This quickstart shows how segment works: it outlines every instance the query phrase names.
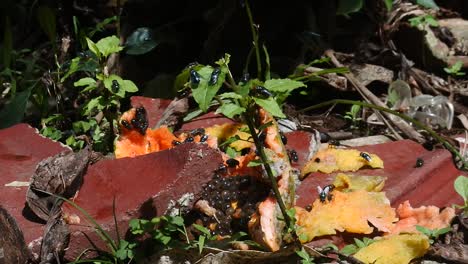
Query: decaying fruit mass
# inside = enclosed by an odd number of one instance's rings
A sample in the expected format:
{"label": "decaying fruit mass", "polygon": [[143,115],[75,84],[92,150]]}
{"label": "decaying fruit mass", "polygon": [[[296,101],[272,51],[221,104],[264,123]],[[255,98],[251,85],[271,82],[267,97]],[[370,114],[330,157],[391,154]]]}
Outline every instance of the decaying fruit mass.
{"label": "decaying fruit mass", "polygon": [[[383,248],[389,245],[402,250],[408,250],[407,243],[417,243],[417,252],[404,252],[405,258],[410,260],[425,253],[428,248],[428,238],[415,231],[416,224],[429,228],[442,228],[448,226],[455,214],[453,209],[445,209],[441,211],[436,207],[412,208],[407,201],[396,209],[392,208],[383,190],[386,178],[381,176],[366,176],[338,173],[330,184],[317,186],[318,192],[316,200],[305,208],[295,206],[295,191],[298,183],[299,173],[303,177],[311,172],[356,171],[362,167],[383,168],[384,163],[376,154],[350,149],[332,147],[324,148],[313,154],[300,173],[291,166],[291,162],[297,162],[297,152],[293,150],[286,150],[287,137],[280,132],[275,119],[260,107],[257,112],[257,124],[261,129],[256,132],[264,150],[277,183],[279,191],[287,209],[294,208],[296,213],[296,227],[300,242],[305,243],[319,237],[345,232],[364,235],[377,234],[382,237],[373,247],[376,251],[367,249],[355,255],[362,260],[379,258],[374,252],[385,252]],[[252,137],[245,124],[226,124],[176,133],[171,132],[168,127],[149,128],[145,110],[141,107],[131,109],[123,114],[119,122],[120,134],[115,144],[115,158],[132,157],[177,147],[182,144],[206,144],[210,147],[219,150],[224,161],[213,172],[213,179],[203,186],[202,192],[198,194],[193,207],[185,216],[187,228],[194,237],[201,234],[194,228],[190,228],[192,224],[204,226],[218,239],[224,239],[238,232],[248,232],[251,239],[270,251],[279,251],[285,242],[285,222],[262,163]]]}

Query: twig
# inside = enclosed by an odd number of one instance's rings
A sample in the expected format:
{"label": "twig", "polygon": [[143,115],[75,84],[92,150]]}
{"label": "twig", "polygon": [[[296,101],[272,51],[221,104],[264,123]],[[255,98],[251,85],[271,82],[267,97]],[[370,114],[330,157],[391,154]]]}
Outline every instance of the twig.
{"label": "twig", "polygon": [[[343,73],[343,74],[357,90],[363,97],[367,102],[371,103],[376,106],[387,109],[384,103],[376,96],[363,85],[358,81],[352,73]],[[413,139],[419,143],[423,143],[425,141],[422,135],[418,132],[406,122],[398,122],[399,120],[392,120],[388,112],[383,111],[385,116],[397,127],[410,138]],[[343,67],[343,65],[338,61],[334,55],[334,51],[332,50],[325,51],[325,55],[328,56],[336,67]],[[388,124],[387,124],[390,129],[394,128]],[[398,137],[402,140],[401,136]]]}
{"label": "twig", "polygon": [[256,57],[257,63],[257,77],[260,79],[262,73],[261,62],[259,47],[258,34],[256,31],[251,12],[249,2],[246,0],[245,3],[247,13],[249,20],[249,22],[253,39],[254,43]]}

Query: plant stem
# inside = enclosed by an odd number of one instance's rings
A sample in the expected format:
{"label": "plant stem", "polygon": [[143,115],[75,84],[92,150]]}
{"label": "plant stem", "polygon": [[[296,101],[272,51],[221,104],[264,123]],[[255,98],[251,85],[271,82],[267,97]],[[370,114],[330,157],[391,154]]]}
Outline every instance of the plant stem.
{"label": "plant stem", "polygon": [[[249,102],[245,100],[240,100],[240,105],[248,110],[242,115],[242,116],[246,123],[252,136],[254,143],[256,147],[259,152],[259,156],[261,160],[271,184],[275,197],[279,206],[285,222],[288,228],[293,229],[292,236],[296,243],[299,242],[294,226],[292,226],[293,221],[289,216],[285,205],[280,192],[278,188],[277,181],[275,177],[269,164],[269,160],[264,151],[263,145],[260,141],[257,134],[255,127],[253,118],[254,114],[252,110]],[[232,88],[235,91],[239,90],[234,80],[230,71],[228,71],[227,75],[228,81],[232,87]]]}
{"label": "plant stem", "polygon": [[431,136],[441,143],[451,152],[457,157],[461,159],[463,166],[463,168],[468,169],[468,163],[455,148],[455,147],[450,144],[447,140],[440,136],[433,130],[422,123],[406,115],[390,109],[383,107],[364,102],[351,100],[341,99],[335,99],[329,101],[323,102],[300,110],[297,112],[304,112],[324,107],[325,106],[336,104],[344,104],[359,105],[363,107],[367,107],[392,114],[399,117],[404,120],[408,122],[412,123],[417,127],[428,132]]}
{"label": "plant stem", "polygon": [[262,75],[261,76],[262,71],[260,54],[258,38],[258,34],[255,28],[251,11],[250,6],[248,0],[245,0],[245,4],[250,26],[253,39],[254,43],[256,57],[257,63],[257,78],[260,79]]}

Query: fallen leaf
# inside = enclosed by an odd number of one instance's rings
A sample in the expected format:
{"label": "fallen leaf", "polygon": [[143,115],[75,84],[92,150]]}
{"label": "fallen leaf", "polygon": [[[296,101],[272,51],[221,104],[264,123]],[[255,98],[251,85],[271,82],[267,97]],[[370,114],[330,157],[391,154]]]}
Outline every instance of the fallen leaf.
{"label": "fallen leaf", "polygon": [[337,171],[356,171],[363,167],[368,166],[372,168],[383,168],[383,162],[377,155],[365,152],[369,155],[370,159],[371,160],[367,160],[363,157],[361,155],[362,152],[357,150],[351,149],[345,149],[327,148],[318,151],[306,164],[301,171],[301,175],[302,177],[309,173],[314,172],[318,172],[329,173]]}
{"label": "fallen leaf", "polygon": [[338,173],[333,183],[335,190],[348,191],[365,190],[369,192],[380,192],[383,188],[385,183],[386,177],[382,176],[369,176],[353,175],[349,175],[341,173]]}
{"label": "fallen leaf", "polygon": [[408,200],[398,206],[397,210],[397,214],[400,220],[396,224],[393,228],[390,233],[392,234],[407,233],[417,233],[416,225],[422,226],[432,230],[444,228],[450,226],[450,222],[455,216],[455,209],[448,207],[440,211],[439,207],[433,206],[422,206],[418,208],[412,208]]}
{"label": "fallen leaf", "polygon": [[354,256],[357,259],[365,263],[386,264],[404,264],[408,263],[413,259],[421,257],[426,253],[430,246],[429,240],[426,236],[419,234],[402,234],[400,235],[395,235],[383,238],[359,250]]}
{"label": "fallen leaf", "polygon": [[310,241],[316,237],[327,235],[336,234],[336,231],[343,232],[370,234],[375,230],[368,224],[370,223],[380,231],[387,232],[393,228],[393,222],[397,221],[394,208],[390,207],[390,203],[383,192],[369,192],[362,190],[351,192],[342,192],[336,190],[332,192],[333,198],[329,201],[321,202],[318,198],[313,204],[312,210],[308,213],[304,208],[296,207],[296,213],[297,223],[299,227],[298,233],[303,243]]}

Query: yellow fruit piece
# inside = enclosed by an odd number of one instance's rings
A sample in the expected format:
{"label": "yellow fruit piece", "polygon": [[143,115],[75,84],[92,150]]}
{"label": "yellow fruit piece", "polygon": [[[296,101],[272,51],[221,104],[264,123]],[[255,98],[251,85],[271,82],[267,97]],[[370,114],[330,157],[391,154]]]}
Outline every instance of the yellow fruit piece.
{"label": "yellow fruit piece", "polygon": [[[365,166],[368,166],[372,168],[384,168],[383,162],[377,155],[369,153],[351,149],[346,149],[326,148],[318,151],[306,164],[301,171],[301,176],[304,176],[309,173],[314,172],[318,172],[329,173],[337,171],[356,171]],[[362,153],[367,154],[370,158],[369,160],[365,159],[361,154]]]}
{"label": "yellow fruit piece", "polygon": [[304,208],[296,207],[296,214],[299,237],[303,243],[310,241],[316,237],[327,235],[336,234],[336,231],[344,232],[368,234],[373,232],[374,228],[369,225],[368,221],[380,231],[387,232],[393,228],[393,222],[397,221],[395,209],[391,207],[389,201],[383,192],[369,192],[362,190],[344,193],[336,190],[332,192],[332,197],[331,201],[321,202],[318,198],[313,204],[312,210],[308,213]]}
{"label": "yellow fruit piece", "polygon": [[349,191],[364,190],[371,192],[380,192],[383,188],[385,183],[386,177],[382,176],[369,176],[353,175],[349,175],[341,173],[338,173],[333,183],[335,190],[345,191]]}
{"label": "yellow fruit piece", "polygon": [[239,136],[240,140],[232,142],[229,146],[233,148],[237,151],[239,151],[243,149],[252,147],[253,142],[250,134],[241,130],[247,126],[240,124],[223,124],[221,125],[216,125],[205,129],[205,133],[211,137],[216,137],[219,144],[234,136]]}
{"label": "yellow fruit piece", "polygon": [[366,247],[359,250],[354,256],[356,258],[364,263],[387,264],[407,264],[413,259],[421,257],[426,253],[430,246],[428,239],[426,236],[419,234],[403,234],[399,235],[395,235],[384,238],[373,243]]}

